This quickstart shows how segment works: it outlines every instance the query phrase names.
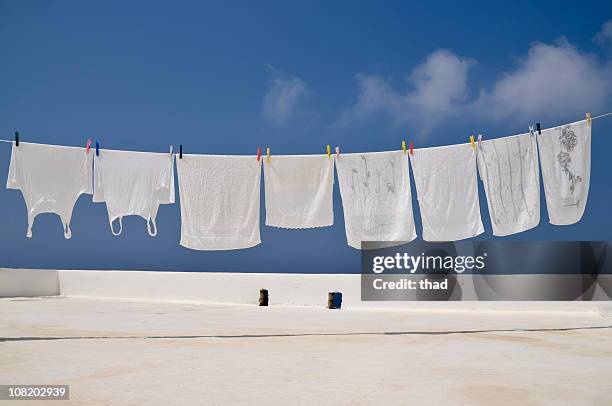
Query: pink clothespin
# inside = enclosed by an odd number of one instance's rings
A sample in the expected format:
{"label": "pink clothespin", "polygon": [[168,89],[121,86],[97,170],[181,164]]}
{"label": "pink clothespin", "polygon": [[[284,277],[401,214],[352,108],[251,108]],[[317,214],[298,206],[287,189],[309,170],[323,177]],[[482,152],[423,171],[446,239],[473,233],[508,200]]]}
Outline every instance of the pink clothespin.
{"label": "pink clothespin", "polygon": [[91,139],[87,139],[86,144],[86,154],[88,154],[90,150],[92,142],[92,140]]}
{"label": "pink clothespin", "polygon": [[335,149],[336,157],[339,157],[340,153],[340,150],[338,146],[336,146]]}

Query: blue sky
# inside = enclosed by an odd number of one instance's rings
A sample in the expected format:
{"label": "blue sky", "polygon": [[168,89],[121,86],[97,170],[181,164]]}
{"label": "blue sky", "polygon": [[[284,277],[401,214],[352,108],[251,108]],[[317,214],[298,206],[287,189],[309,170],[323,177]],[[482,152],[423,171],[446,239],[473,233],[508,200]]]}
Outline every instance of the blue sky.
{"label": "blue sky", "polygon": [[[594,115],[612,111],[612,5],[609,1],[564,3],[552,2],[473,3],[439,2],[423,6],[406,2],[156,2],[0,1],[0,133],[9,140],[18,129],[23,141],[82,146],[87,138],[99,139],[103,148],[167,151],[170,144],[182,144],[188,153],[255,154],[258,146],[270,146],[273,154],[323,153],[326,143],[348,152],[400,149],[402,139],[414,141],[416,147],[466,142],[472,132],[491,138],[525,132],[529,124],[539,121],[547,127],[581,119],[588,110]],[[33,239],[26,239],[26,209],[19,191],[0,189],[0,266],[75,269],[136,269],[196,271],[359,272],[359,252],[346,246],[340,197],[336,186],[334,227],[299,231],[264,227],[262,203],[262,244],[252,249],[224,252],[197,252],[180,247],[179,204],[160,207],[157,238],[148,237],[144,221],[136,217],[124,219],[124,233],[117,238],[110,233],[104,204],[93,204],[89,195],[81,196],[72,215],[72,240],[64,240],[58,216],[48,214],[37,217]],[[612,240],[611,181],[612,118],[594,121],[591,189],[585,216],[579,224],[561,227],[549,225],[544,203],[540,227],[507,239],[546,240]],[[10,156],[10,144],[0,144],[0,179],[5,182]],[[487,232],[480,239],[493,239],[481,183],[481,211]],[[420,235],[420,219],[413,185],[415,216]]]}

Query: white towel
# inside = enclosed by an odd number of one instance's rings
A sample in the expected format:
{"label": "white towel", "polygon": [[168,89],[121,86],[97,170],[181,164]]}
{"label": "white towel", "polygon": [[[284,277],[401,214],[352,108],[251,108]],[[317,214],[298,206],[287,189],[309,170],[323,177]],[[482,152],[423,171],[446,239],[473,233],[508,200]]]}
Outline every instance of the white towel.
{"label": "white towel", "polygon": [[483,182],[494,236],[504,236],[521,232],[532,228],[538,225],[540,220],[540,193],[539,168],[536,137],[529,134],[519,135],[483,141],[479,143],[477,156],[480,176]]}
{"label": "white towel", "polygon": [[470,144],[463,144],[441,147],[414,149],[411,159],[423,226],[423,239],[427,241],[454,241],[476,236],[484,231],[481,219],[479,204],[476,171],[476,152]]}
{"label": "white towel", "polygon": [[179,184],[181,215],[181,246],[197,250],[226,250],[252,247],[260,243],[259,219],[260,205],[261,162],[254,156],[223,156],[183,154],[183,159],[176,159]]}
{"label": "white towel", "polygon": [[290,156],[272,156],[269,161],[264,158],[264,173],[266,216],[266,225],[287,228],[308,228],[329,226],[333,225],[333,210],[334,156],[318,155]]}
{"label": "white towel", "polygon": [[581,121],[544,130],[537,136],[546,200],[550,223],[557,225],[567,225],[576,223],[581,219],[586,206],[590,182],[591,128],[585,121]]}
{"label": "white towel", "polygon": [[[129,215],[138,215],[147,221],[148,232],[152,237],[157,234],[156,218],[159,205],[174,203],[175,199],[173,155],[166,153],[152,153],[109,150],[100,150],[100,154],[95,156],[94,185],[95,183],[93,202],[106,202],[111,231],[115,236],[122,233],[122,217]],[[119,228],[116,233],[113,228],[113,222],[119,219]]]}
{"label": "white towel", "polygon": [[360,249],[362,241],[375,241],[400,243],[411,241],[417,237],[414,224],[407,157],[402,151],[350,154],[342,154],[336,158],[336,162],[344,215],[347,240],[349,246]]}
{"label": "white towel", "polygon": [[74,205],[82,193],[92,194],[92,152],[87,153],[85,148],[37,144],[20,142],[18,147],[13,143],[7,186],[8,188],[21,190],[27,209],[28,220],[27,237],[32,237],[32,227],[35,217],[42,213],[55,213],[61,218],[65,239],[71,238],[70,222]]}

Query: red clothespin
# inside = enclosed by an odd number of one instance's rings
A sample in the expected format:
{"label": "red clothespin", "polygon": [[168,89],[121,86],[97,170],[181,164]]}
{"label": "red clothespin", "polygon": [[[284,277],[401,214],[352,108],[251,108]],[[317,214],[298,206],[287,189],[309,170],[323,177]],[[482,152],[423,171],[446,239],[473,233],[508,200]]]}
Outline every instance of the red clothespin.
{"label": "red clothespin", "polygon": [[411,141],[409,147],[409,152],[412,157],[413,154],[413,141]]}
{"label": "red clothespin", "polygon": [[92,142],[92,140],[91,139],[87,139],[86,144],[86,154],[88,154],[90,150]]}
{"label": "red clothespin", "polygon": [[261,158],[261,149],[259,146],[257,149],[257,161],[259,162]]}
{"label": "red clothespin", "polygon": [[340,149],[337,145],[335,148],[336,157],[339,157],[340,153]]}

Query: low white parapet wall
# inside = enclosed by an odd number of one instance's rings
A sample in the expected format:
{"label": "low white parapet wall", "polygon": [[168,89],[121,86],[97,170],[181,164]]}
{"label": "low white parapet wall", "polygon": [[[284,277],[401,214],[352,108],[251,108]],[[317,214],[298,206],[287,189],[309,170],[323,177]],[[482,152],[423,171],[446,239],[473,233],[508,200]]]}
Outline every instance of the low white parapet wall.
{"label": "low white parapet wall", "polygon": [[[257,305],[260,288],[269,290],[270,305],[326,306],[328,292],[338,291],[343,293],[343,308],[372,308],[471,311],[565,311],[598,312],[603,308],[609,309],[612,302],[600,301],[397,301],[361,302],[361,274],[289,274],[255,273],[189,272],[58,270],[0,269],[0,297],[62,295],[72,297],[106,298],[130,300],[194,302]],[[494,276],[503,286],[529,283],[537,275],[502,275]],[[474,280],[467,275],[460,275],[457,279],[465,297],[474,296]],[[603,297],[596,291],[593,300]],[[573,285],[573,281],[569,278],[567,285]]]}
{"label": "low white parapet wall", "polygon": [[60,294],[59,271],[55,270],[35,269],[20,269],[0,268],[0,297],[22,297],[45,296],[52,296]]}

